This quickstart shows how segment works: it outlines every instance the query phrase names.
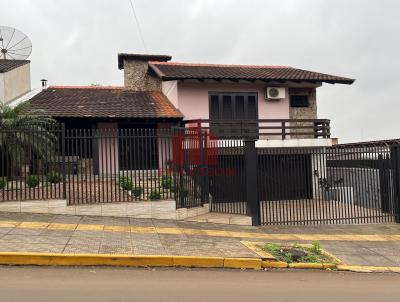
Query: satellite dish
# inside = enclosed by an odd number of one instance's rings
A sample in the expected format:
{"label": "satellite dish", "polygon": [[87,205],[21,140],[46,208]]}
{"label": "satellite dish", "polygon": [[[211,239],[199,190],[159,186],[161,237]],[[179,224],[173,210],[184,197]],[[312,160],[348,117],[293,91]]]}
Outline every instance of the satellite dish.
{"label": "satellite dish", "polygon": [[32,51],[32,44],[29,38],[25,34],[18,30],[14,28],[4,26],[0,26],[0,59],[11,60],[24,60],[28,58]]}

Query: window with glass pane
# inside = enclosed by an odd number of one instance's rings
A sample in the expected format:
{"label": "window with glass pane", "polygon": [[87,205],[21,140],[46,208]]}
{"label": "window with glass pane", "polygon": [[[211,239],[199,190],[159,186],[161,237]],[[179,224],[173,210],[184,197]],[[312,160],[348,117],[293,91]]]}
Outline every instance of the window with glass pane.
{"label": "window with glass pane", "polygon": [[293,107],[309,107],[309,99],[307,95],[291,95],[290,98],[290,106]]}
{"label": "window with glass pane", "polygon": [[235,115],[237,119],[245,119],[246,116],[245,111],[245,100],[244,96],[240,95],[239,95],[235,97]]}
{"label": "window with glass pane", "polygon": [[[241,124],[235,123],[236,120],[258,120],[257,93],[236,93],[216,92],[209,94],[209,108],[210,128],[218,135],[229,136],[230,133],[233,136],[238,135],[242,132]],[[227,120],[224,123],[215,121],[222,121]],[[251,125],[246,125],[247,127]]]}
{"label": "window with glass pane", "polygon": [[257,93],[217,93],[210,93],[209,102],[209,119],[228,119],[232,120],[247,119],[258,119],[257,97]]}

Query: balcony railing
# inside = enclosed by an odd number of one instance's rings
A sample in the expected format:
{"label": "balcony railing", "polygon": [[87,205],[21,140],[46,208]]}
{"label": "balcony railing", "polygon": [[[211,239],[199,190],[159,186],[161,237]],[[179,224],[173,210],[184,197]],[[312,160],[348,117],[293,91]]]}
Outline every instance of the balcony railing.
{"label": "balcony railing", "polygon": [[211,134],[218,138],[242,138],[265,139],[283,139],[281,140],[297,138],[330,138],[330,120],[326,119],[269,119],[247,120],[217,120],[199,119],[197,120],[189,120],[185,121],[186,128],[195,128],[205,130]]}

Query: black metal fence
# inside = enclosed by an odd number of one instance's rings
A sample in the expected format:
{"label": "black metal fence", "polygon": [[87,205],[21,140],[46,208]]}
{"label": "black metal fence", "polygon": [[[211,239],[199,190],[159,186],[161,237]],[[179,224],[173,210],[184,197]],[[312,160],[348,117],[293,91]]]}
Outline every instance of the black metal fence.
{"label": "black metal fence", "polygon": [[[351,148],[344,149],[339,147],[299,148],[255,148],[256,154],[253,158],[246,156],[244,149],[246,142],[241,140],[225,140],[219,142],[218,155],[218,165],[222,167],[234,167],[231,174],[226,173],[219,176],[215,193],[210,189],[212,211],[225,213],[244,214],[252,215],[254,224],[270,225],[293,224],[325,224],[374,223],[393,222],[396,218],[398,199],[395,193],[398,182],[394,177],[396,169],[393,160],[393,148],[375,147]],[[252,208],[251,201],[248,196],[249,184],[247,180],[249,176],[256,180],[257,184],[251,188],[258,192],[252,201],[257,205]],[[257,168],[250,172],[246,171],[246,166],[251,160],[255,162]]]}
{"label": "black metal fence", "polygon": [[310,224],[373,223],[399,221],[400,171],[400,151],[398,146],[345,146],[310,148],[273,148],[257,145],[254,138],[236,138],[216,137],[206,129],[196,127],[159,129],[109,129],[103,130],[77,129],[66,129],[61,127],[52,129],[38,129],[7,131],[0,131],[0,201],[50,199],[67,199],[69,204],[83,204],[175,199],[177,208],[199,207],[209,202],[211,211],[252,216],[253,224]]}
{"label": "black metal fence", "polygon": [[63,198],[65,195],[63,176],[60,172],[55,171],[62,171],[62,161],[61,157],[63,145],[59,142],[63,141],[62,137],[64,133],[61,128],[56,127],[51,129],[34,128],[22,131],[16,130],[6,130],[0,131],[0,201]]}
{"label": "black metal fence", "polygon": [[245,186],[246,182],[245,173],[244,146],[243,141],[239,140],[215,140],[213,143],[214,153],[215,157],[210,162],[208,166],[209,180],[210,207],[211,211],[217,212],[247,215],[248,211],[246,200],[246,193]]}
{"label": "black metal fence", "polygon": [[199,194],[209,197],[199,190],[200,177],[186,169],[194,167],[188,162],[181,166],[179,160],[183,153],[188,139],[197,142],[186,133],[182,136],[177,129],[65,129],[61,126],[56,128],[7,131],[0,131],[0,197],[0,201],[52,199],[67,199],[69,204],[84,204],[173,199],[177,199],[177,207],[195,207],[203,204]]}
{"label": "black metal fence", "polygon": [[336,224],[393,222],[395,217],[395,205],[396,201],[393,188],[394,182],[390,149],[381,147],[347,148],[332,147],[328,148],[314,148],[258,149],[259,171],[258,175],[261,224]]}

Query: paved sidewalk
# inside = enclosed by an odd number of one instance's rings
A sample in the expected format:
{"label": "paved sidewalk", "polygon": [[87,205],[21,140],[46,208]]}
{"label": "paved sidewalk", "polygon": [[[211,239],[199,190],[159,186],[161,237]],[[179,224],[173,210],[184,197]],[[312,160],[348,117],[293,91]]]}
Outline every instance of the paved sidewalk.
{"label": "paved sidewalk", "polygon": [[241,241],[274,242],[311,242],[319,239],[323,248],[330,252],[349,265],[400,266],[400,224],[354,225],[287,226],[255,227],[162,220],[101,217],[89,217],[58,215],[26,214],[14,214],[0,213],[0,252],[87,253],[114,254],[161,255],[211,256],[232,257],[259,257],[255,253],[247,248]]}

